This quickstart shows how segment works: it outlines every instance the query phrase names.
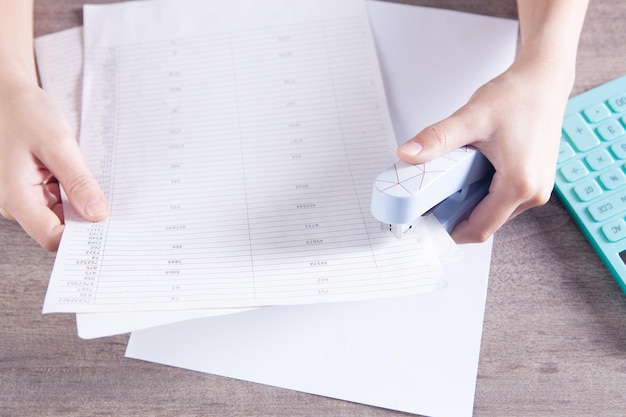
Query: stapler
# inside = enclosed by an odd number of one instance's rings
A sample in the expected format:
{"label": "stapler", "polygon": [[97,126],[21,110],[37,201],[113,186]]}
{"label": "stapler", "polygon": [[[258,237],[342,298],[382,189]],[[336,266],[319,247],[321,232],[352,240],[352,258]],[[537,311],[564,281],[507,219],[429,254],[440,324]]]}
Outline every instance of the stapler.
{"label": "stapler", "polygon": [[491,164],[479,151],[472,147],[466,146],[450,152],[432,161],[415,165],[398,161],[378,175],[374,182],[371,206],[372,215],[381,222],[383,228],[390,231],[399,239],[410,233],[424,215],[432,212],[449,233],[461,221],[467,218],[473,209],[487,193],[494,170]]}

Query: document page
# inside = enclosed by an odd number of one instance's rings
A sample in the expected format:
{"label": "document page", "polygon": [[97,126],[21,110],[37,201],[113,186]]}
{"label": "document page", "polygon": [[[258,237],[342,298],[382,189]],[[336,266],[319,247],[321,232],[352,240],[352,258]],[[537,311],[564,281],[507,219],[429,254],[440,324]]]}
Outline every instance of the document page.
{"label": "document page", "polygon": [[428,291],[443,286],[441,267],[427,240],[398,240],[383,232],[370,213],[372,178],[394,160],[395,143],[364,2],[360,0],[334,2],[330,0],[230,2],[187,0],[125,3],[85,7],[83,107],[80,140],[86,162],[101,185],[113,210],[109,219],[98,223],[84,222],[65,204],[66,227],[51,278],[43,312],[110,312],[232,308],[367,299]]}

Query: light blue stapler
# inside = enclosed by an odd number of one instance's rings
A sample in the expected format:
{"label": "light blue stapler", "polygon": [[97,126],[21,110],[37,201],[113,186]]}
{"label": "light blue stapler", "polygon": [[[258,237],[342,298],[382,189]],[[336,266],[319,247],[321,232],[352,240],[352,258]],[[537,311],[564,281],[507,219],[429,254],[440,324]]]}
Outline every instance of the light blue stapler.
{"label": "light blue stapler", "polygon": [[493,168],[487,159],[476,149],[466,146],[450,152],[430,162],[414,165],[399,161],[378,175],[374,182],[371,206],[372,215],[382,223],[383,228],[392,232],[397,238],[401,238],[410,231],[423,215],[432,212],[449,233],[461,221],[467,218],[472,210],[487,193],[493,172]]}

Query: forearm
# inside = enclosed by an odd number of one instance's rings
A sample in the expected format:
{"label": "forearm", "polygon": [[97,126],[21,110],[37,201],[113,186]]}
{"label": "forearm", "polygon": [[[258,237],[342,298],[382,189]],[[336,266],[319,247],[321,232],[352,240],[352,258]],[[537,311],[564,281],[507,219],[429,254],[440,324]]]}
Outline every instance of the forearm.
{"label": "forearm", "polygon": [[561,78],[563,88],[571,89],[574,81],[577,49],[580,35],[589,0],[517,0],[521,37],[521,49],[518,55],[518,60],[524,62],[531,62],[553,72]]}
{"label": "forearm", "polygon": [[33,50],[33,0],[0,0],[0,76],[21,77],[31,82],[36,82],[37,78]]}

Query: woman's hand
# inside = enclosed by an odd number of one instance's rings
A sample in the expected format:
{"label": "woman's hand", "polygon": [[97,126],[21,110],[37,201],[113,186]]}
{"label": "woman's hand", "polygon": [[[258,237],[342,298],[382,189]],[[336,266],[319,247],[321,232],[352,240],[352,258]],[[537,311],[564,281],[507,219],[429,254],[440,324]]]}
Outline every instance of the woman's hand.
{"label": "woman's hand", "polygon": [[46,250],[55,251],[59,245],[64,221],[59,188],[59,182],[67,194],[69,200],[78,213],[87,220],[98,221],[108,217],[109,209],[104,196],[96,182],[85,166],[74,134],[51,98],[28,77],[21,74],[19,70],[11,71],[0,67],[0,214],[9,219],[14,219]]}
{"label": "woman's hand", "polygon": [[525,210],[546,203],[553,188],[556,164],[561,132],[561,124],[570,86],[567,82],[554,82],[552,68],[544,63],[517,61],[509,70],[480,88],[465,105],[448,118],[428,127],[398,149],[398,156],[406,162],[415,163],[426,162],[454,149],[470,144],[480,150],[496,169],[488,194],[473,211],[468,220],[459,223],[451,235],[458,243],[481,242],[487,239],[507,221]]}
{"label": "woman's hand", "polygon": [[468,220],[459,223],[451,235],[458,243],[481,242],[487,239],[507,221],[529,208],[543,204],[548,200],[553,186],[564,111],[574,80],[578,41],[589,0],[518,0],[518,6],[522,46],[515,61],[508,70],[476,91],[467,104],[446,119],[428,127],[398,149],[399,158],[410,163],[424,163],[461,146],[470,144],[479,149],[496,169],[488,194],[473,211]]}

